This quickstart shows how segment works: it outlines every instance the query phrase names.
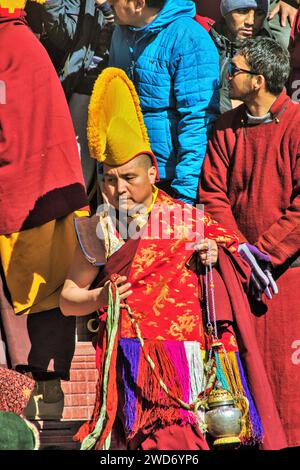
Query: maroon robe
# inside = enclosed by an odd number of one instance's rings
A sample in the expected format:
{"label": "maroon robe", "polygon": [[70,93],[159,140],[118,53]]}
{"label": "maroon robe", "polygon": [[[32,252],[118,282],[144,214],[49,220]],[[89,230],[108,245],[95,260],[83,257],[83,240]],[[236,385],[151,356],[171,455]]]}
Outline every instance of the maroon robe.
{"label": "maroon robe", "polygon": [[0,234],[8,234],[39,226],[57,218],[65,216],[87,205],[87,201],[75,134],[67,103],[60,83],[55,70],[46,51],[22,19],[8,20],[0,17],[0,42],[1,46],[0,63],[0,212]]}
{"label": "maroon robe", "polygon": [[211,18],[215,21],[219,21],[221,19],[220,4],[220,0],[215,0],[210,2],[201,0],[195,0],[197,12],[199,15],[204,16]]}
{"label": "maroon robe", "polygon": [[[42,225],[50,221],[63,217],[87,205],[87,200],[74,129],[65,96],[55,70],[46,51],[26,24],[22,10],[3,18],[3,8],[0,13],[0,203],[0,235],[6,235]],[[54,371],[56,375],[68,380],[70,366],[75,346],[75,318],[67,318],[62,315],[58,307],[49,311],[18,318],[14,313],[6,287],[4,276],[0,264],[0,329],[6,344],[10,362],[9,366],[33,370],[39,372]]]}
{"label": "maroon robe", "polygon": [[279,294],[269,301],[264,298],[262,302],[252,305],[257,336],[275,399],[286,433],[289,446],[300,446],[300,366],[295,357],[295,350],[300,333],[300,298],[299,294],[300,270],[300,135],[300,105],[293,103],[283,91],[270,109],[273,119],[271,123],[256,125],[247,125],[244,105],[224,114],[217,122],[214,134],[208,146],[208,150],[203,167],[200,184],[200,199],[211,216],[226,227],[234,230],[239,234],[240,242],[248,241],[270,255],[279,289]]}

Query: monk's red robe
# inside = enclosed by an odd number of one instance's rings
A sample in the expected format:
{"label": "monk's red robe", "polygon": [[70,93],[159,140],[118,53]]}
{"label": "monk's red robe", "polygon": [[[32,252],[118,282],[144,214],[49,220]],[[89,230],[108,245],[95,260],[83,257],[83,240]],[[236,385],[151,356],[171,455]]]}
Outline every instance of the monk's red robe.
{"label": "monk's red robe", "polygon": [[300,105],[293,103],[283,91],[271,108],[273,119],[271,123],[256,125],[247,125],[244,105],[223,115],[216,124],[215,131],[209,145],[202,172],[200,184],[200,199],[211,216],[220,223],[238,233],[241,242],[248,241],[270,255],[275,272],[275,277],[279,287],[279,294],[270,301],[264,298],[263,302],[253,305],[255,326],[259,343],[280,415],[287,435],[289,446],[300,446],[300,366],[296,350],[299,344],[300,324],[299,310],[300,306],[299,286],[300,278],[300,135]]}
{"label": "monk's red robe", "polygon": [[[75,240],[71,219],[74,211],[88,205],[74,129],[66,100],[56,72],[46,51],[26,24],[23,10],[15,9],[0,8],[0,239],[0,325],[12,367],[20,366],[43,372],[53,370],[63,378],[68,380],[75,339],[75,318],[64,318],[58,307],[59,288],[63,285]],[[60,246],[67,245],[62,257],[64,266],[51,269],[53,257],[46,255],[62,232],[63,226],[72,235],[62,240]],[[23,303],[31,307],[35,304],[38,315],[34,318],[16,317],[10,301],[11,296],[14,305]],[[45,232],[52,235],[45,238]]]}
{"label": "monk's red robe", "polygon": [[[127,301],[140,328],[147,352],[154,361],[161,376],[173,394],[190,403],[193,377],[200,379],[199,352],[206,349],[204,329],[205,319],[203,306],[205,277],[203,271],[194,270],[193,245],[187,243],[191,236],[198,238],[197,233],[192,235],[187,226],[182,238],[175,238],[176,223],[173,218],[161,217],[166,207],[176,206],[184,210],[184,204],[172,199],[160,190],[155,205],[151,212],[147,226],[138,240],[129,239],[120,249],[112,254],[92,286],[103,286],[112,273],[127,275],[134,293]],[[241,339],[241,356],[246,368],[246,373],[250,379],[250,387],[263,424],[264,431],[263,448],[274,449],[284,447],[285,442],[267,378],[263,367],[250,318],[250,312],[243,286],[247,281],[247,267],[239,256],[232,253],[236,251],[235,234],[222,228],[202,212],[188,206],[191,216],[188,221],[199,219],[203,222],[203,233],[199,235],[214,239],[223,246],[224,252],[220,249],[218,268],[214,270],[217,320],[237,323],[236,331]],[[142,354],[135,330],[131,325],[125,309],[122,313],[119,334],[119,364],[117,368],[110,366],[107,405],[107,422],[99,444],[99,449],[111,430],[117,411],[117,403],[122,403],[123,422],[129,442],[138,441],[140,433],[150,432],[178,423],[182,425],[195,424],[194,415],[182,409],[160,389],[159,385]],[[102,259],[99,249],[102,242],[95,236],[98,216],[88,219],[77,219],[76,224],[80,245],[87,259],[95,265]],[[106,352],[105,315],[101,317],[99,339],[97,349],[97,361],[100,379],[94,414],[91,421],[81,429],[77,437],[81,439],[93,430],[98,418],[101,399],[101,384],[103,380],[103,362]],[[228,328],[222,328],[222,338],[230,357],[235,360],[238,349],[235,339]],[[151,230],[158,219],[162,220],[160,237],[154,237]],[[257,430],[257,422],[250,417],[253,428]],[[237,368],[237,374],[243,374],[242,369]],[[124,390],[118,397],[117,382],[119,390]],[[157,205],[161,213],[154,211]],[[115,349],[114,364],[117,353]],[[252,409],[254,417],[254,404]]]}
{"label": "monk's red robe", "polygon": [[67,103],[59,79],[46,51],[22,18],[16,19],[0,17],[0,42],[1,46],[0,63],[0,215],[0,234],[8,234],[39,226],[57,218],[63,217],[87,205],[87,201],[75,134]]}

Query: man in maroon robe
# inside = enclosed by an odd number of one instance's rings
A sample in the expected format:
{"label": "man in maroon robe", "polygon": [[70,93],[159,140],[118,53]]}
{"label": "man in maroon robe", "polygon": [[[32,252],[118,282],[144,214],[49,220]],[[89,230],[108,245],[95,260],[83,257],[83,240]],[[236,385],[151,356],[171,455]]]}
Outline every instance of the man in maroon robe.
{"label": "man in maroon robe", "polygon": [[276,281],[279,293],[272,298],[272,285],[276,292],[276,283],[270,283],[266,290],[267,296],[261,295],[267,283],[263,286],[261,280],[254,278],[253,288],[259,301],[251,297],[258,340],[279,412],[287,437],[289,446],[300,446],[299,389],[300,385],[299,344],[300,321],[299,317],[300,245],[300,137],[299,133],[300,119],[300,106],[290,100],[283,88],[289,74],[289,56],[280,45],[268,38],[247,41],[232,60],[228,75],[231,97],[243,101],[241,106],[223,115],[216,124],[214,134],[209,144],[200,181],[200,199],[211,216],[221,224],[238,232],[240,245],[250,251],[264,271],[267,267]]}

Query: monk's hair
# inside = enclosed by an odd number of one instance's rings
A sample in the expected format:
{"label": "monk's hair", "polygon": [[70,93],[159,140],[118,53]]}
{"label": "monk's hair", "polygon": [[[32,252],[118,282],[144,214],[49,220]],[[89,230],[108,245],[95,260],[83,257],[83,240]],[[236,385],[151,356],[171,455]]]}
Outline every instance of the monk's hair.
{"label": "monk's hair", "polygon": [[146,5],[150,8],[155,8],[162,9],[166,3],[168,1],[166,0],[146,0]]}
{"label": "monk's hair", "polygon": [[150,169],[153,165],[153,162],[151,156],[147,154],[142,154],[137,157],[136,158],[137,165],[142,167],[146,170]]}
{"label": "monk's hair", "polygon": [[247,62],[251,70],[260,75],[264,75],[266,86],[266,90],[277,97],[284,88],[290,73],[290,57],[288,51],[273,39],[265,37],[256,38],[245,40],[237,53],[243,56]]}

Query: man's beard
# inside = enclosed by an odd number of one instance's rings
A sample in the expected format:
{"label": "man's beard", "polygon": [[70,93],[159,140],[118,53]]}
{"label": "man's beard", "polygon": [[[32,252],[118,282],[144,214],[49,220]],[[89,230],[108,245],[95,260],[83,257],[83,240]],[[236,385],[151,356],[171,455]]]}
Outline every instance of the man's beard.
{"label": "man's beard", "polygon": [[242,93],[239,94],[229,87],[229,95],[230,99],[234,100],[238,100],[244,102],[249,100],[253,95],[253,91],[250,91]]}

